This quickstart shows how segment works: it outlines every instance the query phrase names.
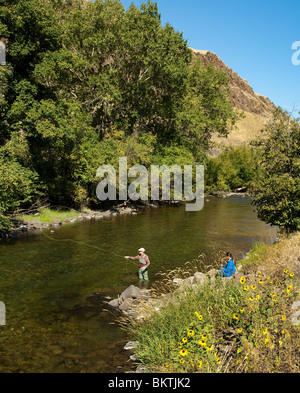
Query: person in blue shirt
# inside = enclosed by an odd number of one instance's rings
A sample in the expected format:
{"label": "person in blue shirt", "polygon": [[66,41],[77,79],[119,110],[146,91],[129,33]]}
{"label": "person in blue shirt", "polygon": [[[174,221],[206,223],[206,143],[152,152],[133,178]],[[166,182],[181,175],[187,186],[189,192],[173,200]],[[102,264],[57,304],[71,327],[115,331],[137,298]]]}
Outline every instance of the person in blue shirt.
{"label": "person in blue shirt", "polygon": [[223,269],[220,269],[220,274],[224,277],[232,277],[232,275],[234,275],[236,271],[236,268],[232,254],[230,252],[226,252],[226,257],[228,261],[226,265],[223,265]]}

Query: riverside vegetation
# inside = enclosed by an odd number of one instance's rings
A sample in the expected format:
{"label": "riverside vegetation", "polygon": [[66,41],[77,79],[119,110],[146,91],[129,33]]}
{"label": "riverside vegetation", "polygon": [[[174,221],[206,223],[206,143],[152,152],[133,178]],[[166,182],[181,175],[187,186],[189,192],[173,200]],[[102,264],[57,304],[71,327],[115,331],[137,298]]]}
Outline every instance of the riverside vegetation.
{"label": "riverside vegetation", "polygon": [[77,210],[88,207],[102,210],[95,193],[97,183],[96,172],[99,165],[109,164],[117,168],[118,158],[126,155],[129,167],[140,163],[148,168],[152,165],[206,165],[206,192],[230,191],[239,188],[248,188],[251,192],[260,218],[273,225],[277,225],[286,232],[299,230],[299,121],[291,119],[284,110],[278,109],[259,142],[253,145],[225,149],[221,156],[214,158],[209,157],[213,134],[225,138],[243,114],[230,103],[229,79],[227,75],[211,66],[203,66],[199,59],[193,59],[193,53],[183,36],[168,24],[162,26],[157,4],[149,1],[138,8],[132,4],[126,11],[120,0],[96,0],[92,2],[81,0],[20,0],[3,1],[0,7],[0,36],[7,39],[6,65],[0,67],[0,227],[9,228],[11,215],[33,207],[37,209],[48,204],[66,206]]}
{"label": "riverside vegetation", "polygon": [[132,5],[126,11],[120,0],[97,0],[90,2],[83,0],[21,0],[2,2],[0,8],[0,35],[8,38],[6,66],[0,66],[0,210],[2,227],[8,224],[6,218],[9,214],[32,205],[41,206],[44,200],[49,200],[51,205],[61,205],[78,208],[99,204],[94,193],[97,185],[96,171],[100,165],[109,164],[117,168],[119,157],[127,156],[128,165],[174,164],[185,165],[203,162],[210,144],[212,134],[227,135],[239,116],[239,112],[233,108],[228,99],[229,93],[227,76],[211,67],[203,67],[198,60],[192,65],[192,53],[183,37],[168,24],[162,26],[157,5],[149,1],[139,8]]}
{"label": "riverside vegetation", "polygon": [[133,319],[121,321],[123,325],[133,339],[139,343],[134,352],[136,357],[147,372],[218,372],[222,373],[231,372],[298,372],[300,365],[300,321],[299,317],[300,303],[300,257],[299,253],[300,235],[298,232],[289,238],[285,238],[273,245],[257,244],[239,264],[240,272],[235,279],[217,278],[205,281],[199,286],[194,287],[187,285],[180,292],[174,291],[173,277],[186,277],[199,268],[199,262],[203,262],[202,258],[193,262],[187,270],[170,272],[165,278],[162,290],[174,292],[171,300],[157,312],[152,312],[148,318],[140,320]]}

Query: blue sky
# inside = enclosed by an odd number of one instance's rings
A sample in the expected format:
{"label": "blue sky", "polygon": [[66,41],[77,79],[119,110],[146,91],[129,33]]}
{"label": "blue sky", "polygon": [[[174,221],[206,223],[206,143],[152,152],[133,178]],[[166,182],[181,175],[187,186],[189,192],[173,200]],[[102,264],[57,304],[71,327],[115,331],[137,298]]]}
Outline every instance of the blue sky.
{"label": "blue sky", "polygon": [[[295,51],[292,47],[293,42],[300,41],[300,0],[180,0],[157,0],[163,26],[167,21],[178,31],[182,32],[190,47],[196,49],[209,50],[215,53],[231,68],[247,81],[257,93],[267,96],[277,105],[290,111],[294,110],[294,115],[300,111],[300,65],[296,66],[292,64],[292,56]],[[146,1],[136,0],[120,0],[127,9],[132,2],[137,6]]]}

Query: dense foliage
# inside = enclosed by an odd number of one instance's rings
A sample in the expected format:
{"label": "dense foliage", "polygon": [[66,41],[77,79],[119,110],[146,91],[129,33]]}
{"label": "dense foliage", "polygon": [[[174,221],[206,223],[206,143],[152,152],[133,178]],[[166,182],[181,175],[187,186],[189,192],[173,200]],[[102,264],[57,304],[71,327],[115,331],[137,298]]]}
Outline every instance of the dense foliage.
{"label": "dense foliage", "polygon": [[96,0],[92,2],[81,0],[1,0],[0,5],[0,36],[8,38],[6,66],[0,66],[1,91],[0,96],[0,156],[1,172],[10,166],[9,173],[0,180],[5,183],[1,193],[1,213],[9,213],[25,203],[35,202],[42,194],[52,202],[78,206],[95,202],[96,169],[103,164],[117,165],[119,156],[127,156],[129,165],[138,164],[149,165],[153,163],[184,164],[203,163],[213,131],[225,136],[237,118],[237,113],[229,102],[228,80],[225,75],[211,67],[205,68],[198,62],[192,64],[192,53],[183,37],[168,24],[162,26],[157,5],[151,2],[138,7],[131,5],[127,11],[119,0]]}
{"label": "dense foliage", "polygon": [[254,183],[252,187],[252,193],[253,203],[256,207],[259,218],[268,223],[279,226],[284,232],[288,233],[296,231],[300,229],[300,126],[299,121],[291,119],[288,113],[279,108],[275,113],[273,119],[263,131],[265,135],[256,144],[261,150],[261,159],[258,165],[263,169],[259,180]]}
{"label": "dense foliage", "polygon": [[249,146],[244,145],[239,147],[228,147],[224,148],[221,154],[216,157],[209,158],[207,162],[205,184],[207,191],[215,193],[222,192],[234,191],[239,188],[243,190],[248,189],[252,182],[260,176],[261,172],[260,168],[256,165],[259,159],[259,150]]}

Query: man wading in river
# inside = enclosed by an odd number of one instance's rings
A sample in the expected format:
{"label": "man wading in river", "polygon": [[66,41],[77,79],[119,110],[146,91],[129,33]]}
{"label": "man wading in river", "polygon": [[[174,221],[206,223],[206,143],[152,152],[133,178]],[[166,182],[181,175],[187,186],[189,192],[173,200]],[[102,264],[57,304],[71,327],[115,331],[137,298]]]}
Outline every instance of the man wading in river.
{"label": "man wading in river", "polygon": [[139,255],[135,257],[133,257],[125,256],[126,259],[135,260],[139,260],[139,265],[138,263],[139,271],[139,280],[142,281],[147,281],[149,280],[148,273],[148,267],[150,266],[150,262],[149,257],[145,254],[145,250],[146,249],[143,248],[139,249]]}

